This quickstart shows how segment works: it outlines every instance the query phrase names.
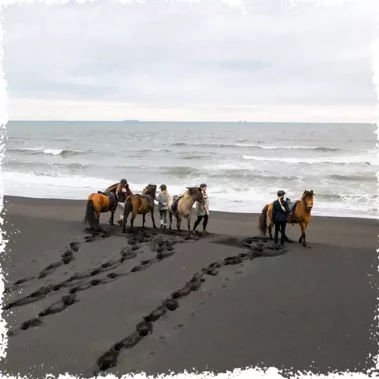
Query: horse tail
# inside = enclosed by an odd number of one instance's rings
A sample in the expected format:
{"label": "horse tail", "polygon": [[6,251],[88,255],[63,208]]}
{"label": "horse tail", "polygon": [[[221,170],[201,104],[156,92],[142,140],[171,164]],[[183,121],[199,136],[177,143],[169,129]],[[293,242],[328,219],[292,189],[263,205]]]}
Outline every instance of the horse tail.
{"label": "horse tail", "polygon": [[269,205],[270,204],[266,204],[262,210],[261,214],[260,214],[258,223],[258,227],[260,231],[263,236],[266,236],[267,228],[267,213]]}
{"label": "horse tail", "polygon": [[91,227],[96,224],[96,220],[94,204],[92,199],[91,199],[87,201],[86,211],[84,221],[84,223],[89,223]]}
{"label": "horse tail", "polygon": [[130,212],[131,212],[133,208],[131,199],[130,197],[132,196],[128,196],[125,202],[124,211],[124,222],[126,223],[128,217]]}

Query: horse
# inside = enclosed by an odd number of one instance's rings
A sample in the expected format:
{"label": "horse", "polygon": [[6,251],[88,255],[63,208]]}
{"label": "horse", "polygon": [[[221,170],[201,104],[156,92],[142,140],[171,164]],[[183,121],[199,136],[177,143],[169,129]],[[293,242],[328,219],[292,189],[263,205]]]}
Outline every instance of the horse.
{"label": "horse", "polygon": [[202,190],[200,187],[187,187],[186,186],[187,190],[185,194],[180,196],[169,196],[168,207],[170,223],[169,230],[171,230],[172,222],[173,215],[175,215],[177,222],[177,236],[179,235],[182,218],[186,218],[188,223],[188,232],[191,236],[190,223],[193,205],[197,201],[202,205],[204,205],[204,200]]}
{"label": "horse", "polygon": [[[311,211],[313,207],[314,190],[309,191],[305,190],[302,196],[301,200],[295,201],[293,213],[287,216],[287,222],[293,224],[299,224],[301,229],[301,233],[298,242],[303,244],[304,247],[307,247],[305,231],[311,219]],[[259,218],[258,227],[264,237],[266,235],[267,227],[267,213],[270,219],[270,223],[268,227],[270,239],[273,239],[272,234],[272,228],[274,224],[272,217],[272,209],[273,203],[269,203],[271,204],[266,204],[261,213]],[[285,236],[287,242],[294,242],[290,240]]]}
{"label": "horse", "polygon": [[142,192],[141,194],[135,194],[128,196],[125,202],[124,211],[124,215],[122,223],[122,232],[125,233],[126,225],[128,216],[130,212],[132,212],[131,225],[130,230],[133,230],[134,220],[137,214],[143,215],[143,223],[142,228],[144,228],[145,222],[145,217],[147,213],[150,213],[154,229],[157,228],[155,223],[154,214],[154,207],[155,209],[154,201],[156,194],[157,186],[155,185],[149,184]]}
{"label": "horse", "polygon": [[109,222],[112,227],[114,223],[114,214],[116,210],[118,204],[118,200],[115,191],[109,191],[103,192],[99,191],[96,193],[91,193],[87,199],[86,206],[86,211],[84,221],[85,223],[89,223],[91,229],[95,228],[99,228],[100,214],[111,211]]}

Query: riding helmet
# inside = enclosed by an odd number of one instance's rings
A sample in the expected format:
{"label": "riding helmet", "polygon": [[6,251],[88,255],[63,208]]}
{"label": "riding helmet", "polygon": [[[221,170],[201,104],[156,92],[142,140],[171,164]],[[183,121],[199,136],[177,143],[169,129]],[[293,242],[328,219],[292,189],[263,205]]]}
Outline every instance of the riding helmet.
{"label": "riding helmet", "polygon": [[286,195],[284,194],[286,193],[282,190],[279,190],[277,193],[277,195],[278,197]]}
{"label": "riding helmet", "polygon": [[126,179],[123,179],[119,182],[123,185],[126,185],[127,184],[127,180]]}
{"label": "riding helmet", "polygon": [[160,187],[161,190],[166,190],[167,188],[165,184],[162,184]]}
{"label": "riding helmet", "polygon": [[200,186],[200,188],[205,188],[208,186],[204,183],[203,182]]}

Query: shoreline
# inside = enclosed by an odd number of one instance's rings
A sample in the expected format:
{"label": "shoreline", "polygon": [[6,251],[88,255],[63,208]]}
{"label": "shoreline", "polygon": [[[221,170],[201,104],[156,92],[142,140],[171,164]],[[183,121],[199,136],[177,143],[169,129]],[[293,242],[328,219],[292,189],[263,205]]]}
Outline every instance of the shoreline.
{"label": "shoreline", "polygon": [[[42,204],[61,205],[65,203],[78,205],[82,203],[86,202],[86,199],[76,199],[54,198],[45,198],[37,197],[23,196],[3,195],[4,202],[4,206],[6,201],[9,201],[17,203],[21,203],[25,201],[33,202]],[[349,219],[370,220],[375,220],[379,221],[379,216],[367,216],[354,215],[348,214],[339,216],[335,214],[327,215],[322,215],[316,214],[311,213],[313,219]],[[246,215],[259,216],[261,212],[240,212],[217,210],[212,210],[211,208],[211,213],[218,214],[229,214],[242,215],[246,217]],[[119,211],[117,209],[116,213]]]}

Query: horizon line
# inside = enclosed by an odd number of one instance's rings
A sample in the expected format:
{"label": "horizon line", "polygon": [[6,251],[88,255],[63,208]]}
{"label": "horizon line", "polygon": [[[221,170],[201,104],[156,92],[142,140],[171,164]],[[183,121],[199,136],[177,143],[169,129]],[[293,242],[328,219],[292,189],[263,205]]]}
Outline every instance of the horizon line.
{"label": "horizon line", "polygon": [[170,121],[166,120],[158,121],[160,120],[137,120],[139,119],[111,120],[102,119],[96,120],[60,120],[48,119],[44,120],[32,119],[27,120],[23,119],[10,119],[6,122],[72,122],[103,122],[126,123],[225,123],[248,124],[365,124],[376,125],[376,122],[360,121],[342,121],[338,122],[334,121],[313,121],[315,122],[309,121],[244,121],[220,121],[216,120],[212,121],[195,121],[173,120]]}

